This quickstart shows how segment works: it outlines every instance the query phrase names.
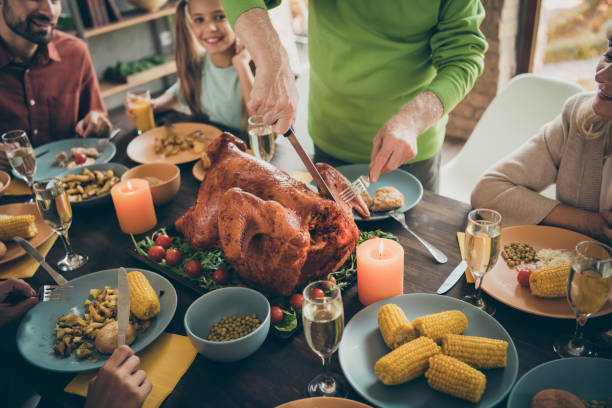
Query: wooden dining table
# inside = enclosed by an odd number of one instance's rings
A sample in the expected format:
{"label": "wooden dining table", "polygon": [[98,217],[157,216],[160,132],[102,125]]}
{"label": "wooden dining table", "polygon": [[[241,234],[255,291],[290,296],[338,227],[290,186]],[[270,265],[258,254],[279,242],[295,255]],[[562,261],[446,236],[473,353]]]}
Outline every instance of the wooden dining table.
{"label": "wooden dining table", "polygon": [[[290,401],[308,397],[306,388],[309,381],[322,371],[321,361],[307,345],[304,335],[302,330],[286,340],[270,334],[260,349],[248,358],[234,363],[217,363],[198,356],[161,407],[273,407]],[[461,259],[457,242],[457,231],[464,230],[469,204],[425,191],[419,203],[406,213],[406,222],[415,232],[448,255],[448,263],[437,264],[421,244],[392,219],[358,224],[361,230],[379,229],[396,235],[405,252],[404,293],[434,293]],[[112,203],[95,207],[74,209],[73,222],[69,232],[73,247],[89,256],[89,262],[79,269],[64,274],[68,280],[97,271],[122,266],[148,268],[127,252],[133,246],[130,236],[121,232]],[[555,319],[528,314],[496,301],[485,294],[486,301],[494,303],[497,309],[495,319],[508,331],[517,348],[519,360],[519,378],[535,366],[558,358],[551,347],[555,339],[573,334],[576,321],[569,319]],[[5,349],[11,350],[4,362],[11,365],[11,374],[28,383],[42,398],[40,407],[82,407],[85,399],[62,391],[75,375],[47,371],[33,366],[21,357],[10,344],[4,344]],[[165,205],[157,207],[158,227],[169,226],[195,202],[200,183],[191,174],[193,163],[180,165],[182,178],[180,191],[174,199]],[[183,320],[187,307],[201,295],[175,282],[178,298],[176,313],[165,331],[182,335],[186,335]],[[586,327],[586,337],[599,343],[604,357],[612,358],[612,348],[600,334],[612,328],[612,315],[590,319]],[[358,300],[357,285],[353,284],[342,292],[346,323],[364,307]],[[117,154],[113,160],[129,167],[137,165],[126,156],[126,145],[134,135],[134,130],[121,135],[117,141]],[[473,285],[467,284],[464,277],[445,296],[457,298],[473,292]],[[40,267],[33,278],[26,280],[35,288],[52,282],[48,274]],[[59,239],[46,258],[53,266],[65,253]],[[289,156],[282,144],[277,151],[276,161],[280,167],[295,162],[291,157],[283,162],[283,155]],[[350,388],[347,398],[368,404],[354,389]],[[332,370],[342,372],[336,352],[332,360]],[[5,330],[2,335],[15,337],[14,327]],[[0,204],[17,202],[17,198],[5,197]],[[505,407],[506,399],[497,406]]]}

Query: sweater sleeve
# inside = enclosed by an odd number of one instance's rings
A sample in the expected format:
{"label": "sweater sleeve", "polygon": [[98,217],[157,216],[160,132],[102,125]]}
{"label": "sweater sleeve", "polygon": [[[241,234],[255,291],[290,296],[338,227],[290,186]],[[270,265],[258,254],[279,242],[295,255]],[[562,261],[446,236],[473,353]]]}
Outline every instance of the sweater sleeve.
{"label": "sweater sleeve", "polygon": [[255,8],[269,9],[278,6],[282,0],[222,0],[222,4],[229,22],[233,29],[235,23],[237,19],[240,15],[248,10]]}
{"label": "sweater sleeve", "polygon": [[573,98],[566,103],[562,114],[544,126],[538,134],[531,138],[523,145],[485,172],[479,181],[471,195],[471,203],[474,208],[493,208],[502,214],[504,226],[532,224],[539,224],[560,202],[546,197],[538,193],[550,185],[556,182],[559,167],[569,132],[572,114],[577,100]]}
{"label": "sweater sleeve", "polygon": [[436,94],[443,104],[445,114],[449,113],[465,96],[471,89],[484,67],[484,55],[488,46],[484,36],[478,27],[484,18],[485,12],[480,0],[451,0],[445,2],[441,9],[436,31],[430,41],[433,64],[437,70],[436,76],[427,88]]}

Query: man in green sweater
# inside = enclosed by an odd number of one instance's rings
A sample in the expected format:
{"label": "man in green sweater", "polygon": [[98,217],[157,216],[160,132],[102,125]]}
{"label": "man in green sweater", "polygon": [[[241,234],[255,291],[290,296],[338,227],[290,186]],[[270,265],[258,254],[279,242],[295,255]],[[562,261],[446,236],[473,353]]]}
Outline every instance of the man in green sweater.
{"label": "man in green sweater", "polygon": [[[370,179],[374,183],[380,175],[400,167],[411,172],[420,179],[425,188],[437,191],[439,183],[440,149],[443,143],[448,114],[466,95],[483,69],[487,42],[478,28],[485,15],[481,0],[399,0],[386,3],[367,0],[310,0],[309,15],[310,99],[308,106],[308,121],[309,133],[318,149],[328,155],[345,162],[370,163]],[[264,116],[265,121],[276,124],[276,132],[284,132],[294,120],[297,96],[287,57],[264,9],[277,5],[279,0],[223,0],[225,11],[238,36],[252,55],[258,70],[248,109]]]}

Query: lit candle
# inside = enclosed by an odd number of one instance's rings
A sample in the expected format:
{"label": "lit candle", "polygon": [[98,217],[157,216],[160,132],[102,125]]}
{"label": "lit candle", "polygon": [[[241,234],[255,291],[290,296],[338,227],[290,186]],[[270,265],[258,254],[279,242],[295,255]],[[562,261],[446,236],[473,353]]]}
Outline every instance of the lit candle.
{"label": "lit candle", "polygon": [[379,300],[402,294],[403,294],[404,256],[404,250],[400,244],[392,240],[381,238],[374,238],[366,241],[359,246],[356,253],[357,265],[358,297],[361,303],[366,306]]}
{"label": "lit candle", "polygon": [[125,234],[138,234],[146,232],[150,230],[157,224],[157,220],[154,208],[149,184],[146,180],[140,179],[129,179],[116,184],[111,190],[111,194],[121,229]]}

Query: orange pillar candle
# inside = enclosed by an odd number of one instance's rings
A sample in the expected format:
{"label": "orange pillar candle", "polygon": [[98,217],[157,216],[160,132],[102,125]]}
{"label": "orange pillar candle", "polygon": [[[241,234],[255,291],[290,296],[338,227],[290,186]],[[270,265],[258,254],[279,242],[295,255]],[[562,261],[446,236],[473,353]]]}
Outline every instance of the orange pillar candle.
{"label": "orange pillar candle", "polygon": [[356,255],[357,265],[358,296],[361,303],[366,306],[377,301],[394,296],[403,294],[404,256],[404,251],[401,245],[393,240],[382,238],[373,238],[362,243],[357,249]]}
{"label": "orange pillar candle", "polygon": [[125,234],[138,234],[146,232],[150,230],[157,224],[157,220],[153,204],[149,183],[143,179],[129,179],[119,183],[112,187],[111,194],[121,229]]}

